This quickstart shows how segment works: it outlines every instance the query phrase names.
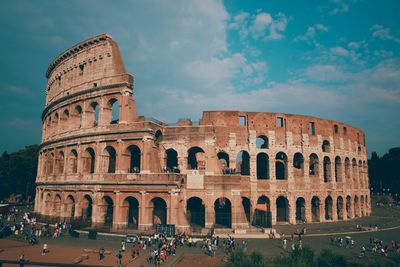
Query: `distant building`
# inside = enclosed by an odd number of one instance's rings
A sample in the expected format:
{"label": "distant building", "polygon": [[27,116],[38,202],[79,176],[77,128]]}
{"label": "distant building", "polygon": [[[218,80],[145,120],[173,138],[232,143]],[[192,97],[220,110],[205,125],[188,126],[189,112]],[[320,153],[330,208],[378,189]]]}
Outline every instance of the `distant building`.
{"label": "distant building", "polygon": [[213,227],[245,229],[252,224],[268,227],[277,223],[320,222],[343,220],[369,215],[371,211],[364,132],[343,123],[307,116],[276,113],[229,111],[205,111],[199,123],[195,125],[190,119],[180,120],[176,126],[138,115],[133,90],[134,78],[126,71],[117,45],[109,35],[103,34],[84,41],[66,50],[51,63],[46,73],[46,106],[42,114],[43,132],[39,158],[35,207],[35,211],[42,216],[59,220],[87,222],[93,227],[110,226],[113,230],[124,229],[152,229],[155,224],[175,224],[178,231],[205,231]]}

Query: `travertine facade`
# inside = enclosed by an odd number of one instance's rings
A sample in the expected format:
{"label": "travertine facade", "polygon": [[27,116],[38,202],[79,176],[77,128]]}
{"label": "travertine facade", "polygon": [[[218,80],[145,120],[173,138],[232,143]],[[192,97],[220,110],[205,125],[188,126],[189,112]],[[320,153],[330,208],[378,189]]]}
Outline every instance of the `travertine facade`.
{"label": "travertine facade", "polygon": [[177,125],[170,125],[137,115],[133,89],[133,77],[126,73],[118,47],[109,35],[99,35],[74,46],[56,58],[47,70],[46,105],[42,115],[43,125],[43,135],[39,158],[35,211],[45,216],[58,217],[62,220],[81,220],[90,222],[93,227],[108,225],[114,229],[135,228],[143,230],[150,229],[157,223],[175,224],[179,230],[203,230],[214,226],[237,229],[248,229],[252,224],[267,227],[280,222],[297,223],[345,220],[370,214],[370,195],[368,187],[367,156],[364,133],[358,129],[342,123],[307,116],[258,112],[222,111],[205,111],[199,123],[195,124],[189,120],[179,121]]}

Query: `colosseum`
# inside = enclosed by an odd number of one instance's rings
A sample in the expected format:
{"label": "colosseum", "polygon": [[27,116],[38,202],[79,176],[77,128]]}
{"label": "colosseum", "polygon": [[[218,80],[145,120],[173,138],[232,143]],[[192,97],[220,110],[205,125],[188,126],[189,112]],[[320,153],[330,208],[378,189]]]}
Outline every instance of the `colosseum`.
{"label": "colosseum", "polygon": [[112,231],[145,231],[153,229],[158,224],[172,224],[179,231],[204,233],[212,228],[223,228],[238,232],[244,232],[255,227],[269,228],[282,223],[292,224],[346,220],[369,215],[371,210],[367,165],[367,155],[364,132],[344,123],[308,116],[279,113],[228,111],[204,111],[200,120],[196,122],[186,119],[170,124],[137,114],[134,92],[134,77],[126,72],[117,43],[106,33],[77,44],[60,54],[49,66],[46,73],[47,80],[45,108],[42,114],[42,141],[40,145],[35,206],[35,212],[44,218],[66,221],[80,221],[93,228],[106,228]]}

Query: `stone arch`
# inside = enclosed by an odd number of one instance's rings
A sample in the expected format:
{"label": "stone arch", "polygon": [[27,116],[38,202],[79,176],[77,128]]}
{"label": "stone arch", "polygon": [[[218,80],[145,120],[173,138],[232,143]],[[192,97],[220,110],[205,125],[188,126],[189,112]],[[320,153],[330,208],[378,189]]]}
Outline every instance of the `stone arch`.
{"label": "stone arch", "polygon": [[269,141],[268,137],[264,135],[261,135],[256,138],[256,147],[262,149],[268,149],[269,147]]}
{"label": "stone arch", "polygon": [[57,112],[53,115],[52,126],[53,130],[53,134],[57,134],[58,133],[59,117],[59,116]]}
{"label": "stone arch", "polygon": [[92,218],[93,205],[93,201],[91,197],[91,196],[85,194],[82,200],[82,217],[83,221],[86,221],[91,222]]}
{"label": "stone arch", "polygon": [[178,169],[178,155],[177,151],[171,148],[169,149],[167,149],[165,153],[166,155],[166,163],[167,171],[170,172],[176,172]]}
{"label": "stone arch", "polygon": [[346,198],[346,209],[347,219],[350,219],[351,217],[352,206],[351,205],[351,197],[348,195]]}
{"label": "stone arch", "polygon": [[312,176],[318,176],[319,174],[319,161],[318,156],[314,153],[312,153],[309,157],[309,175]]}
{"label": "stone arch", "polygon": [[68,173],[72,174],[76,174],[77,172],[78,154],[76,150],[74,149],[72,149],[69,154],[68,161]]}
{"label": "stone arch", "polygon": [[94,149],[90,147],[87,147],[84,152],[82,157],[83,165],[83,172],[86,173],[94,173],[95,171],[95,163],[96,157]]}
{"label": "stone arch", "polygon": [[129,196],[125,198],[123,202],[123,206],[125,211],[125,216],[128,228],[138,229],[139,221],[139,202],[136,197],[131,196]]}
{"label": "stone arch", "polygon": [[109,196],[104,196],[102,199],[102,204],[104,209],[103,211],[104,215],[103,217],[103,221],[105,225],[112,226],[113,222],[114,210],[114,203],[113,199]]}
{"label": "stone arch", "polygon": [[64,172],[64,153],[63,151],[59,151],[57,157],[56,156],[56,161],[55,168],[56,166],[55,174],[58,175],[63,174]]}
{"label": "stone arch", "polygon": [[65,204],[66,209],[65,212],[65,216],[71,220],[74,218],[75,214],[75,199],[72,195],[68,195],[65,202],[66,206]]}
{"label": "stone arch", "polygon": [[263,195],[257,199],[257,204],[255,209],[254,220],[254,224],[261,227],[266,228],[271,228],[272,226],[271,209],[270,200],[267,196]]}
{"label": "stone arch", "polygon": [[347,156],[345,159],[345,178],[347,181],[350,180],[350,171],[351,165],[350,160]]}
{"label": "stone arch", "polygon": [[236,158],[236,170],[242,175],[250,175],[250,156],[248,152],[243,150],[239,152]]}
{"label": "stone arch", "polygon": [[359,160],[358,165],[358,178],[359,186],[362,187],[363,187],[363,180],[364,182],[363,175],[363,169],[362,162],[363,161]]}
{"label": "stone arch", "polygon": [[299,178],[304,176],[304,158],[302,154],[298,152],[294,154],[293,159],[294,176],[295,178]]}
{"label": "stone arch", "polygon": [[204,227],[205,225],[205,205],[202,199],[198,197],[192,197],[187,200],[186,208],[188,219],[189,222],[192,227]]}
{"label": "stone arch", "polygon": [[56,217],[60,217],[62,216],[61,211],[62,202],[60,194],[56,193],[58,194],[55,194],[53,202],[53,216]]}
{"label": "stone arch", "polygon": [[136,145],[129,145],[131,146],[127,147],[126,154],[130,155],[129,156],[129,173],[140,173],[141,167],[141,152],[140,148]]}
{"label": "stone arch", "polygon": [[152,221],[153,225],[160,224],[166,224],[167,222],[167,206],[166,202],[163,198],[157,197],[156,197],[151,200],[151,201],[153,209],[152,212]]}
{"label": "stone arch", "polygon": [[330,182],[331,180],[331,161],[329,157],[327,156],[324,157],[323,168],[323,174],[324,182]]}
{"label": "stone arch", "polygon": [[337,182],[341,182],[342,180],[342,165],[341,158],[338,156],[336,156],[335,161],[335,181]]}
{"label": "stone arch", "polygon": [[332,220],[333,218],[333,202],[331,196],[327,196],[325,200],[325,219],[328,220]]}
{"label": "stone arch", "polygon": [[63,130],[68,130],[69,128],[69,120],[70,116],[69,111],[68,109],[65,109],[62,113],[60,120],[61,123],[60,123]]}
{"label": "stone arch", "polygon": [[288,160],[287,155],[283,152],[279,152],[276,154],[275,161],[275,175],[277,180],[287,180],[288,178],[288,165],[287,167]]}
{"label": "stone arch", "polygon": [[330,142],[328,140],[324,140],[322,144],[322,151],[326,153],[329,153],[330,151]]}
{"label": "stone arch", "polygon": [[321,215],[320,209],[321,211],[320,206],[321,206],[320,199],[316,196],[314,196],[311,201],[312,220],[314,222],[320,222],[320,213]]}
{"label": "stone arch", "polygon": [[277,222],[288,222],[289,220],[289,202],[287,198],[283,196],[279,196],[276,200],[276,207],[277,211],[276,214],[276,218]]}
{"label": "stone arch", "polygon": [[110,115],[109,113],[110,119],[110,124],[118,124],[120,119],[120,104],[118,100],[119,99],[113,98],[108,101],[108,107],[110,110]]}
{"label": "stone arch", "polygon": [[91,102],[90,105],[90,109],[89,107],[86,111],[87,114],[86,119],[88,121],[88,125],[90,126],[94,126],[94,127],[98,126],[100,114],[100,108],[98,103],[96,102]]}
{"label": "stone arch", "polygon": [[104,150],[103,149],[102,158],[103,163],[102,166],[102,171],[108,173],[115,173],[116,169],[117,155],[116,150],[111,146],[106,146]]}
{"label": "stone arch", "polygon": [[353,187],[357,186],[356,185],[358,175],[357,168],[357,163],[355,158],[353,158],[352,161],[352,173]]}
{"label": "stone arch", "polygon": [[337,216],[338,220],[343,220],[344,218],[344,207],[343,198],[340,196],[338,196],[337,201]]}
{"label": "stone arch", "polygon": [[54,153],[52,152],[47,152],[45,155],[45,172],[46,176],[50,176],[54,174],[53,173],[54,169],[53,170],[54,162]]}
{"label": "stone arch", "polygon": [[215,220],[215,225],[216,227],[225,228],[231,228],[232,226],[232,207],[231,202],[228,198],[222,197],[215,200],[214,204]]}
{"label": "stone arch", "polygon": [[364,201],[364,197],[362,194],[360,197],[360,215],[363,216],[365,215],[364,205],[365,205]]}
{"label": "stone arch", "polygon": [[78,128],[81,128],[82,126],[82,107],[80,105],[76,105],[74,109],[72,114],[73,120],[75,125],[78,125]]}
{"label": "stone arch", "polygon": [[52,215],[49,212],[51,211],[52,205],[52,201],[51,194],[49,191],[46,195],[45,193],[44,204],[44,210],[47,215]]}
{"label": "stone arch", "polygon": [[305,222],[306,220],[306,210],[305,199],[302,197],[298,197],[296,201],[296,221]]}
{"label": "stone arch", "polygon": [[240,199],[242,199],[242,206],[244,213],[246,217],[247,222],[250,223],[251,217],[251,202],[249,198],[244,196]]}
{"label": "stone arch", "polygon": [[355,196],[354,197],[354,202],[353,200],[354,206],[354,213],[355,217],[360,217],[360,215],[359,210],[360,212],[359,205],[359,199],[357,195]]}
{"label": "stone arch", "polygon": [[163,134],[161,130],[157,130],[154,135],[155,141],[157,144],[161,142],[162,142],[163,138]]}
{"label": "stone arch", "polygon": [[195,146],[188,149],[187,154],[188,155],[187,160],[187,169],[192,170],[205,169],[205,153],[203,149],[199,147]]}
{"label": "stone arch", "polygon": [[257,155],[257,179],[261,180],[268,179],[269,179],[269,158],[267,154],[262,152],[258,154]]}
{"label": "stone arch", "polygon": [[230,162],[228,153],[225,153],[227,152],[221,150],[217,153],[218,163],[219,168],[222,172],[224,174],[229,172]]}

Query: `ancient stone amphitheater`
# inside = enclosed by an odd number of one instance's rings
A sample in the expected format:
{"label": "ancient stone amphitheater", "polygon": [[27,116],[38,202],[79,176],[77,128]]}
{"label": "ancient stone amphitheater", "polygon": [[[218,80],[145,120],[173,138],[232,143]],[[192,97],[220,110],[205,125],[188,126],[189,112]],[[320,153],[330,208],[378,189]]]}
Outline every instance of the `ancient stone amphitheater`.
{"label": "ancient stone amphitheater", "polygon": [[42,115],[43,133],[39,157],[35,209],[40,216],[63,221],[79,221],[91,227],[108,227],[114,230],[129,229],[150,230],[157,224],[173,224],[178,231],[204,232],[211,228],[249,229],[255,226],[270,227],[278,223],[302,223],[338,221],[369,215],[371,211],[367,166],[367,155],[364,132],[356,128],[339,122],[307,116],[276,113],[229,111],[205,111],[197,124],[188,119],[172,125],[138,115],[134,95],[134,79],[125,69],[117,44],[109,35],[103,34],[89,39],[73,46],[58,56],[47,69],[46,104]]}

